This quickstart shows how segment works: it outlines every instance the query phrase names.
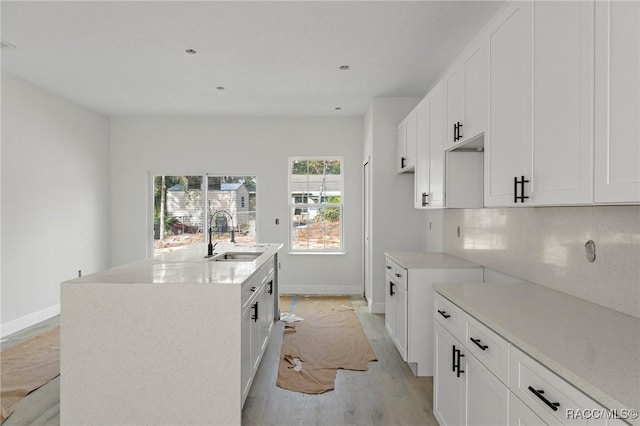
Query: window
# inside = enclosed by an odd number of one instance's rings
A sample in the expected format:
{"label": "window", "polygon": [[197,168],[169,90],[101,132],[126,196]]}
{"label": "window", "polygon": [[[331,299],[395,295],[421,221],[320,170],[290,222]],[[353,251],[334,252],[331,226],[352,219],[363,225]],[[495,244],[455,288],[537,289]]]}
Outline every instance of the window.
{"label": "window", "polygon": [[289,158],[289,165],[290,235],[290,252],[343,252],[343,174],[343,158]]}
{"label": "window", "polygon": [[174,176],[162,175],[154,176],[154,248],[153,253],[157,254],[186,246],[208,242],[209,227],[211,227],[213,242],[220,241],[229,242],[232,235],[237,243],[256,243],[256,176],[222,176],[205,174],[192,176]]}

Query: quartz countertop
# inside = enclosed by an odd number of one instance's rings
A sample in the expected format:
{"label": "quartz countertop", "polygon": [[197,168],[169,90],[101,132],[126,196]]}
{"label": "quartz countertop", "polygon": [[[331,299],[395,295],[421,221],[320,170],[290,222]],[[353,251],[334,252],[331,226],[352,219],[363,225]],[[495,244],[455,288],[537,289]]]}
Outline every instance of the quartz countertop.
{"label": "quartz countertop", "polygon": [[384,254],[398,265],[406,269],[444,269],[467,268],[482,268],[482,266],[441,252],[389,252]]}
{"label": "quartz countertop", "polygon": [[[434,290],[451,301],[564,379],[610,410],[640,409],[640,319],[620,313],[563,293],[535,284],[528,283],[520,284],[485,283],[481,286],[470,284],[435,284]],[[640,419],[627,419],[636,426],[640,424]]]}
{"label": "quartz countertop", "polygon": [[140,284],[241,284],[254,273],[272,256],[282,248],[282,244],[257,243],[253,244],[227,243],[220,243],[215,248],[214,255],[226,252],[261,252],[262,254],[252,261],[228,261],[220,262],[204,257],[207,252],[207,244],[200,244],[160,254],[150,258],[116,267],[64,282],[67,284],[89,283]]}

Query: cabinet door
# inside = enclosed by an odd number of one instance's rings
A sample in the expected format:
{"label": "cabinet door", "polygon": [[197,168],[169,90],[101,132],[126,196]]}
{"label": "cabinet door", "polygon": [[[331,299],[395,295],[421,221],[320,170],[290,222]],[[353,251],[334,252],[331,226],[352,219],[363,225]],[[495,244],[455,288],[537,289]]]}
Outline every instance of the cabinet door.
{"label": "cabinet door", "polygon": [[[445,79],[446,95],[446,130],[447,134],[445,146],[447,147],[462,140],[458,135],[464,135],[464,121],[465,85],[464,66],[460,66],[455,70]],[[456,129],[460,123],[463,126],[459,133]]]}
{"label": "cabinet door", "polygon": [[401,122],[397,129],[397,172],[400,173],[404,172],[406,161],[406,142],[407,134],[406,121]]}
{"label": "cabinet door", "polygon": [[443,207],[444,203],[444,160],[445,134],[445,107],[444,90],[442,84],[438,84],[429,94],[429,187],[429,203],[430,207]]}
{"label": "cabinet door", "polygon": [[462,359],[463,371],[462,376],[464,376],[466,392],[464,412],[464,424],[472,426],[477,425],[505,426],[509,424],[508,414],[509,389],[492,374],[477,358],[467,351],[463,350],[464,357]]}
{"label": "cabinet door", "polygon": [[[558,2],[536,1],[533,5],[533,127],[532,137],[524,140],[532,144],[526,148],[531,158],[522,174],[531,181],[525,187],[530,199],[525,202],[538,205],[591,203],[593,199],[593,156],[594,26],[594,1],[562,1]],[[638,126],[638,115],[633,125]]]}
{"label": "cabinet door", "polygon": [[249,390],[248,388],[252,371],[251,354],[251,335],[252,311],[249,306],[242,312],[241,329],[241,387],[243,395],[243,402]]}
{"label": "cabinet door", "polygon": [[464,77],[465,81],[464,86],[465,90],[464,97],[464,119],[463,126],[460,132],[463,140],[469,139],[474,137],[485,131],[486,116],[487,108],[487,57],[483,43],[466,59],[465,64]]}
{"label": "cabinet door", "polygon": [[514,394],[510,393],[509,425],[514,426],[547,426],[547,424],[519,399]]}
{"label": "cabinet door", "polygon": [[514,178],[523,175],[526,170],[529,156],[525,148],[531,144],[532,48],[532,3],[523,1],[512,4],[490,30],[488,39],[489,61],[489,111],[487,133],[485,140],[485,206],[514,206]]}
{"label": "cabinet door", "polygon": [[416,110],[414,109],[407,118],[406,125],[406,150],[405,155],[406,159],[405,164],[405,168],[408,170],[413,170],[415,165],[416,147],[417,129]]}
{"label": "cabinet door", "polygon": [[455,355],[454,349],[460,349],[461,345],[453,337],[450,333],[443,328],[440,324],[436,323],[435,330],[435,365],[434,388],[434,415],[441,426],[458,426],[463,424],[463,416],[464,380],[457,376],[454,366]]}
{"label": "cabinet door", "polygon": [[414,207],[419,209],[428,207],[430,184],[429,173],[429,155],[430,151],[429,134],[430,101],[427,95],[416,107],[416,153],[414,173],[414,190],[415,194],[414,203]]}
{"label": "cabinet door", "polygon": [[396,345],[404,361],[407,361],[407,330],[408,332],[407,323],[407,290],[399,286],[398,285],[396,293],[396,299],[395,303],[396,309]]}
{"label": "cabinet door", "polygon": [[260,309],[263,308],[261,298],[261,294],[259,294],[253,303],[250,304],[249,310],[251,315],[250,328],[250,333],[251,337],[250,341],[251,351],[251,368],[252,374],[256,371],[259,362],[262,349],[262,340],[260,314]]}
{"label": "cabinet door", "polygon": [[275,290],[274,277],[272,274],[266,282],[265,295],[265,306],[266,330],[269,335],[270,333],[274,322],[275,298]]}
{"label": "cabinet door", "polygon": [[386,280],[385,313],[385,325],[387,330],[391,337],[395,343],[396,337],[396,297],[397,287],[395,283],[387,275]]}
{"label": "cabinet door", "polygon": [[597,1],[596,6],[596,38],[595,165],[595,202],[640,202],[640,4],[636,1]]}
{"label": "cabinet door", "polygon": [[261,353],[265,351],[268,341],[272,323],[273,321],[273,301],[272,294],[270,292],[270,287],[272,288],[272,281],[265,281],[264,288],[260,300],[261,301],[260,306],[259,318],[260,326],[260,347]]}

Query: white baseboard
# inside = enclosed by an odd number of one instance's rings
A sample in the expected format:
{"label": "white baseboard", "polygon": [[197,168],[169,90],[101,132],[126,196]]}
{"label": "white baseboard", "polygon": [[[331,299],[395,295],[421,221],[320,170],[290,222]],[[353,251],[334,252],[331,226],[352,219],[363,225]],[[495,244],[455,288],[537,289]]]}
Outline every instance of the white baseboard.
{"label": "white baseboard", "polygon": [[306,295],[362,295],[362,286],[306,286],[302,285],[296,286],[285,286],[279,285],[279,290],[280,294],[287,295],[301,294]]}
{"label": "white baseboard", "polygon": [[374,303],[371,301],[369,301],[369,309],[370,313],[377,314],[381,314],[385,313],[385,303]]}
{"label": "white baseboard", "polygon": [[0,336],[3,338],[9,335],[57,315],[60,313],[60,304],[57,304],[41,310],[2,324],[0,330]]}

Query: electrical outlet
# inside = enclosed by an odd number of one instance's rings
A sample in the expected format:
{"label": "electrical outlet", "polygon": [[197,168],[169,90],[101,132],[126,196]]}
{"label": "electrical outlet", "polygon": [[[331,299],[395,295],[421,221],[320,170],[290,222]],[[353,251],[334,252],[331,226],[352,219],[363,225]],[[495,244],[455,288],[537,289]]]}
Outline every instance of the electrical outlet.
{"label": "electrical outlet", "polygon": [[279,225],[279,222],[280,224],[279,218],[276,218],[275,220],[275,224],[278,225]]}

